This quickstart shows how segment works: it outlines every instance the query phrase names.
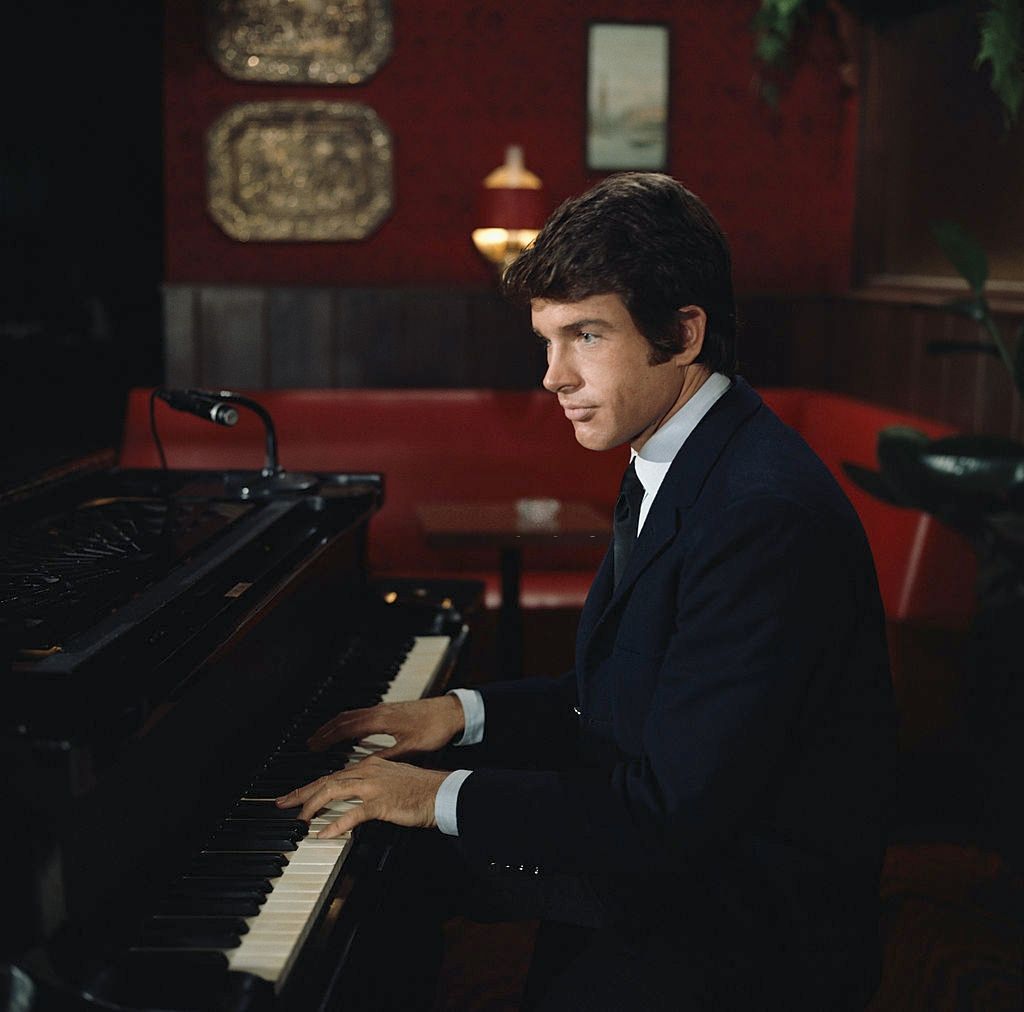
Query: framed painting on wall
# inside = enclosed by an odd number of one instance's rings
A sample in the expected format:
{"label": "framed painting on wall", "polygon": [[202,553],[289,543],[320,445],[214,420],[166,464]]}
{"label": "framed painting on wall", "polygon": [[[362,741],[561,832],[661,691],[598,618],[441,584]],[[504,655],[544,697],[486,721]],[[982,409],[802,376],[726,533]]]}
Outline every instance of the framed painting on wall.
{"label": "framed painting on wall", "polygon": [[669,29],[667,25],[647,23],[591,22],[588,29],[586,167],[594,171],[637,170],[664,171],[668,169]]}

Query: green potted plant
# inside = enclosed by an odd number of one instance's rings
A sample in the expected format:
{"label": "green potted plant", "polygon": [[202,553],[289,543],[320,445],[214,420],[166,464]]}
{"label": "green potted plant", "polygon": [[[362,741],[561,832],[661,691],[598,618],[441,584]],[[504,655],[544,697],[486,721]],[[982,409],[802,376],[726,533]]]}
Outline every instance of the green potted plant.
{"label": "green potted plant", "polygon": [[[1024,845],[1020,798],[1021,743],[1024,739],[1024,665],[1017,638],[1024,621],[1024,443],[985,434],[960,435],[934,440],[908,427],[891,427],[879,433],[877,447],[878,470],[845,464],[847,476],[868,493],[895,506],[923,510],[968,538],[977,556],[976,608],[969,642],[965,705],[983,815],[994,837],[992,841],[1019,869]],[[848,57],[840,73],[849,84],[855,83],[854,36],[857,24],[885,25],[939,6],[939,0],[763,0],[753,24],[756,57],[766,71],[759,84],[762,97],[773,107],[779,100],[779,84],[797,39],[799,26],[821,10],[828,11]],[[1017,398],[1024,398],[1024,324],[1011,336],[1000,331],[985,293],[989,265],[983,248],[957,223],[939,222],[932,225],[933,235],[969,290],[968,295],[930,308],[971,318],[980,329],[977,342],[931,342],[932,353],[996,355],[1007,369]],[[990,0],[980,17],[976,68],[988,67],[992,90],[1003,107],[1006,130],[1016,123],[1024,95],[1024,0]]]}
{"label": "green potted plant", "polygon": [[[908,16],[940,6],[945,0],[763,0],[752,24],[755,40],[755,57],[767,73],[759,79],[759,93],[770,106],[777,106],[779,99],[778,75],[786,69],[800,27],[822,10],[829,11],[839,35],[847,45],[852,25],[858,23],[882,26]],[[992,0],[979,20],[979,42],[976,66],[989,65],[992,90],[1003,105],[1008,126],[1016,121],[1024,94],[1024,0]],[[849,81],[856,73],[851,62],[844,66],[843,77]]]}
{"label": "green potted plant", "polygon": [[[978,567],[968,660],[965,715],[980,784],[982,808],[995,845],[1019,868],[1024,855],[1024,835],[1019,794],[1024,701],[1024,662],[1017,637],[1024,620],[1024,444],[1004,437],[978,434],[931,439],[913,428],[894,426],[880,431],[877,446],[878,471],[844,462],[845,473],[866,492],[895,506],[919,509],[966,536],[976,553]],[[1011,343],[999,329],[984,292],[989,267],[984,251],[960,226],[943,221],[932,228],[945,253],[970,286],[970,295],[934,308],[970,317],[978,323],[982,339],[972,343],[932,342],[928,349],[934,353],[976,353],[997,355],[1009,371],[1017,397],[1024,397],[1024,323]]]}
{"label": "green potted plant", "polygon": [[[896,425],[881,431],[878,438],[878,472],[848,463],[843,466],[851,479],[874,496],[895,505],[926,511],[969,538],[978,553],[984,579],[979,589],[979,607],[987,603],[991,594],[1005,594],[1012,588],[1004,586],[1006,562],[1013,562],[1014,580],[1024,579],[1024,444],[1004,437],[988,435],[959,435],[933,440],[916,430]],[[971,295],[934,308],[968,317],[978,324],[982,339],[973,343],[933,342],[928,346],[931,353],[976,353],[997,355],[1008,371],[1018,397],[1024,396],[1024,323],[1012,341],[1000,332],[984,290],[988,275],[987,257],[982,247],[955,222],[937,222],[932,231],[948,259],[967,282]]]}

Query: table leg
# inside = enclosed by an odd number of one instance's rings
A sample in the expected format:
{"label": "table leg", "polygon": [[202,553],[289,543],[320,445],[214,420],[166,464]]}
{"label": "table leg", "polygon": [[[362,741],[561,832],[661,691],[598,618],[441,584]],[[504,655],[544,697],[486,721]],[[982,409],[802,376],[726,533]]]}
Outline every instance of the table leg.
{"label": "table leg", "polygon": [[520,549],[514,548],[501,548],[500,557],[501,587],[502,596],[498,620],[498,670],[501,678],[521,678],[523,673],[523,640],[522,617],[520,605],[520,580],[522,563]]}

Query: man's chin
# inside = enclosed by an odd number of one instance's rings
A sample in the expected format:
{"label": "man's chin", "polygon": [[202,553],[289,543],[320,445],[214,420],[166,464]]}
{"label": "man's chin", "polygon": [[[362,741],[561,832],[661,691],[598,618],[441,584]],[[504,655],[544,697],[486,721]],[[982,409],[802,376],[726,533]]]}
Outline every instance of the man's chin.
{"label": "man's chin", "polygon": [[575,424],[574,429],[574,434],[577,441],[580,445],[589,450],[600,451],[610,449],[621,443],[611,441],[607,435],[589,430],[586,425]]}

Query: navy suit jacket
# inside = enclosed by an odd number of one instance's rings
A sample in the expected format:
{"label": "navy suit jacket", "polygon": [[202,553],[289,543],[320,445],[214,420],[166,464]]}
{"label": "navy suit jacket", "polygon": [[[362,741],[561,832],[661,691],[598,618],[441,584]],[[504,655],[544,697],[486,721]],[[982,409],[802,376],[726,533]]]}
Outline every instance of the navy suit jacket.
{"label": "navy suit jacket", "polygon": [[484,686],[486,764],[463,783],[458,802],[459,837],[470,851],[495,861],[587,874],[623,923],[683,934],[696,920],[724,946],[742,954],[754,946],[781,967],[813,968],[825,990],[866,980],[877,970],[877,901],[886,804],[892,773],[895,723],[882,610],[870,551],[858,518],[838,485],[800,436],[780,421],[739,377],[697,426],[673,462],[646,519],[621,582],[614,587],[610,551],[596,576],[579,622],[574,671],[559,679],[534,679]]}

